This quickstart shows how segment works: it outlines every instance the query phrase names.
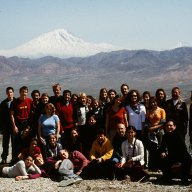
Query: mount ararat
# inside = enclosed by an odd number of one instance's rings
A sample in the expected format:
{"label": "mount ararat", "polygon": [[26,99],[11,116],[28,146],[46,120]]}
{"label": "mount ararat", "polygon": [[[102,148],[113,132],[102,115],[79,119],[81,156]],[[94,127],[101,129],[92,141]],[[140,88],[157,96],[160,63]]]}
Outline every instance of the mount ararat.
{"label": "mount ararat", "polygon": [[2,55],[8,57],[16,56],[20,57],[29,58],[40,58],[46,56],[51,56],[63,58],[76,57],[83,57],[93,55],[102,52],[106,52],[121,49],[110,44],[104,43],[99,43],[99,44],[87,42],[73,35],[64,29],[56,29],[56,30],[46,33],[42,34],[36,38],[35,38],[24,44],[15,48],[6,50],[0,50],[0,55]]}

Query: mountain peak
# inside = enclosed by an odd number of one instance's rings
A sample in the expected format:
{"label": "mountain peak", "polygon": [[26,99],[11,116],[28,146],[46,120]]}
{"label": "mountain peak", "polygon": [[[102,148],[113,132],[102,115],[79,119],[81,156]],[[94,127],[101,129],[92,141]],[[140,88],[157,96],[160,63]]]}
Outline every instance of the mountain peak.
{"label": "mountain peak", "polygon": [[13,49],[5,50],[0,50],[0,55],[7,56],[9,57],[12,56],[28,57],[35,58],[47,56],[53,56],[65,58],[66,57],[83,57],[92,55],[96,54],[100,52],[106,52],[111,51],[119,49],[118,48],[112,45],[104,43],[100,43],[98,44],[86,42],[79,38],[71,34],[71,33],[64,29],[57,29],[50,32],[41,34],[41,35],[34,39],[33,39],[22,45]]}

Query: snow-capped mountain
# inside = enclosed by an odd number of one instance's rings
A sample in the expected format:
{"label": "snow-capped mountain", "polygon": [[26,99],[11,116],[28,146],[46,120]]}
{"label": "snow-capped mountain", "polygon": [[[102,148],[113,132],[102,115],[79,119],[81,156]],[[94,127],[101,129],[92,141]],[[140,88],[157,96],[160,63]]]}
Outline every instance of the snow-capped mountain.
{"label": "snow-capped mountain", "polygon": [[74,36],[70,33],[68,32],[64,29],[58,29],[51,32],[45,33],[34,39],[18,47],[12,49],[6,50],[0,50],[0,55],[8,57],[14,56],[34,58],[37,58],[45,56],[52,56],[64,58],[69,57],[83,57],[92,55],[96,54],[100,52],[107,52],[115,50],[118,50],[118,48],[110,44],[102,43],[98,44],[86,42],[79,38]]}

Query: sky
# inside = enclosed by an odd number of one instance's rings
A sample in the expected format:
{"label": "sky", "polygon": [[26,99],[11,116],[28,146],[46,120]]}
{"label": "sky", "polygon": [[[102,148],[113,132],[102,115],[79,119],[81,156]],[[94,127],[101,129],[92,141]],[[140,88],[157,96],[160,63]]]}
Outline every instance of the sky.
{"label": "sky", "polygon": [[37,37],[43,33],[49,32],[58,29],[65,29],[74,35],[86,41],[94,43],[109,43],[124,48],[133,50],[138,49],[142,49],[163,50],[175,48],[179,45],[192,46],[192,1],[190,0],[0,0],[0,50],[14,48],[23,44],[32,39]]}

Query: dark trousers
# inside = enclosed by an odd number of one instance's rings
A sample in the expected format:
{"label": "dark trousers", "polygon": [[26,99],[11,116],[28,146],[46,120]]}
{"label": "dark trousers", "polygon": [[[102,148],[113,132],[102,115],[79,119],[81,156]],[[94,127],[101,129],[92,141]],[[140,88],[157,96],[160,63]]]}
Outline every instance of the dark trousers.
{"label": "dark trousers", "polygon": [[13,161],[15,161],[15,163],[18,159],[18,155],[21,151],[22,147],[23,142],[22,144],[21,134],[22,132],[29,124],[27,120],[23,121],[17,121],[16,119],[15,123],[18,129],[18,133],[16,134],[15,134],[13,143],[12,148],[12,155],[13,159],[12,157]]}
{"label": "dark trousers", "polygon": [[[3,151],[1,155],[2,160],[6,160],[9,153],[9,144],[11,139],[11,143],[12,151],[13,151],[13,147],[14,137],[12,129],[12,126],[10,125],[6,127],[6,130],[3,130],[3,131],[2,145]],[[11,153],[13,154],[13,152]]]}

